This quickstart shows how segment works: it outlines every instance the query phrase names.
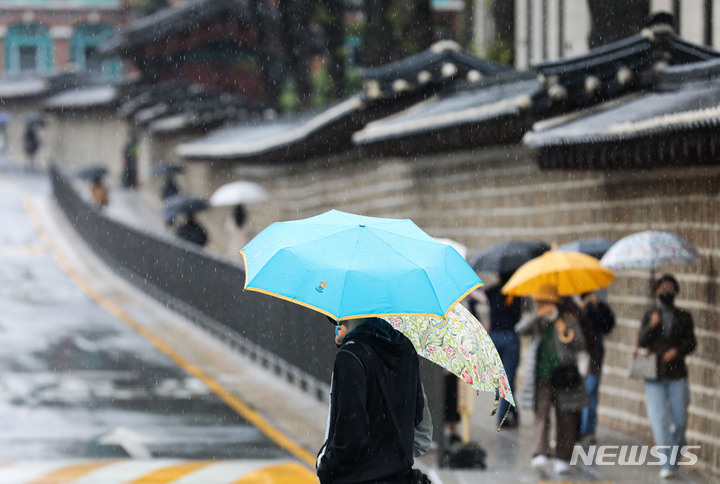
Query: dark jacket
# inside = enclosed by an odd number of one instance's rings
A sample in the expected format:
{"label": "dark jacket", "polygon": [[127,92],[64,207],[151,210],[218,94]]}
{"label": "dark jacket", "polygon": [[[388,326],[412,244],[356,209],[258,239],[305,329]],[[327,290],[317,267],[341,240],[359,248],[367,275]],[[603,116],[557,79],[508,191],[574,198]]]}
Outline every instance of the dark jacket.
{"label": "dark jacket", "polygon": [[590,357],[590,362],[588,373],[598,376],[601,375],[605,350],[604,345],[604,337],[611,332],[615,325],[615,317],[610,307],[600,300],[596,306],[591,303],[586,304],[585,308],[579,320],[582,328],[586,344],[586,349]]}
{"label": "dark jacket", "polygon": [[[424,402],[420,382],[418,356],[411,342],[382,319],[372,318],[349,333],[337,353],[332,377],[330,411],[327,438],[318,455],[317,472],[321,484],[372,483],[401,483],[408,482],[412,461],[414,427],[422,420]],[[379,383],[378,377],[385,379],[388,396],[400,430],[400,434],[387,410],[388,406]],[[361,347],[359,341],[366,343],[367,351]]]}
{"label": "dark jacket", "polygon": [[[690,313],[673,306],[672,308],[673,318],[669,335],[663,335],[662,322],[654,327],[650,325],[650,318],[653,312],[659,311],[656,307],[646,312],[642,320],[638,338],[638,345],[648,349],[657,355],[658,379],[675,379],[687,377],[687,369],[685,363],[685,357],[695,349],[696,345],[693,320]],[[661,355],[672,348],[676,348],[678,352],[678,357],[668,363],[662,362]]]}

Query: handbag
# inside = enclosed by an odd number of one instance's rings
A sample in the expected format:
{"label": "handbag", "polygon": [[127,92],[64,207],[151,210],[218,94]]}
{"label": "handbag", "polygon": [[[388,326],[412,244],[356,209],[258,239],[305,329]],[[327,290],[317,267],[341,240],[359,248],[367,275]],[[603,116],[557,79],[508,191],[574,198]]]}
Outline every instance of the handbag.
{"label": "handbag", "polygon": [[563,365],[559,366],[552,371],[550,382],[553,388],[557,390],[567,390],[582,385],[582,379],[577,365],[573,363],[574,364]]}
{"label": "handbag", "polygon": [[657,355],[653,353],[645,351],[635,351],[631,357],[629,364],[629,377],[631,378],[649,380],[657,380]]}

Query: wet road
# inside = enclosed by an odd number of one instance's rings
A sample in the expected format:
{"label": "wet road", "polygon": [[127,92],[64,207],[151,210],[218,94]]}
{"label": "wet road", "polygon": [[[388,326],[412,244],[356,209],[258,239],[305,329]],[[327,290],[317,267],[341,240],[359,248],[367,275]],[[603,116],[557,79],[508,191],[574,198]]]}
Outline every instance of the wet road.
{"label": "wet road", "polygon": [[[49,186],[44,175],[0,170],[0,420],[4,429],[0,434],[0,461],[11,462],[41,459],[46,462],[48,472],[59,472],[67,459],[104,459],[99,467],[108,465],[107,459],[151,459],[147,473],[179,465],[176,459],[197,461],[224,459],[253,462],[245,465],[244,472],[289,460],[291,456],[243,418],[212,392],[204,382],[186,373],[150,342],[87,295],[58,264],[32,215],[32,199],[48,196]],[[8,465],[0,467],[0,483],[23,482],[15,473],[15,480],[7,480]],[[38,465],[30,465],[31,477],[40,472]],[[137,482],[176,482],[167,479]],[[205,479],[191,482],[216,482]]]}

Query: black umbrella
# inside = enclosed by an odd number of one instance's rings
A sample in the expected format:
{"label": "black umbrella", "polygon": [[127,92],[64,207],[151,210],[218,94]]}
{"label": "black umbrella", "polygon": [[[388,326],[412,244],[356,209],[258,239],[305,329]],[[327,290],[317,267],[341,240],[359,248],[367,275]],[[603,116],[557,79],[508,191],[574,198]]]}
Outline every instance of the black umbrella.
{"label": "black umbrella", "polygon": [[508,241],[510,242],[499,243],[488,248],[477,251],[470,260],[470,264],[476,272],[480,272],[502,274],[510,274],[514,272],[524,263],[541,255],[550,249],[549,245],[543,242],[533,241]]}
{"label": "black umbrella", "polygon": [[599,259],[601,259],[604,255],[614,243],[612,240],[605,238],[590,238],[588,239],[581,239],[558,246],[556,250],[565,251],[571,251],[583,253]]}
{"label": "black umbrella", "polygon": [[161,163],[157,165],[152,169],[152,174],[159,177],[161,176],[165,176],[177,174],[183,172],[183,166],[175,164]]}
{"label": "black umbrella", "polygon": [[104,166],[98,165],[89,165],[77,171],[76,176],[81,179],[88,180],[94,180],[103,178],[107,174],[107,170]]}
{"label": "black umbrella", "polygon": [[204,200],[199,198],[181,194],[170,196],[164,203],[164,207],[167,212],[175,214],[181,213],[192,214],[206,210],[209,208],[209,204]]}

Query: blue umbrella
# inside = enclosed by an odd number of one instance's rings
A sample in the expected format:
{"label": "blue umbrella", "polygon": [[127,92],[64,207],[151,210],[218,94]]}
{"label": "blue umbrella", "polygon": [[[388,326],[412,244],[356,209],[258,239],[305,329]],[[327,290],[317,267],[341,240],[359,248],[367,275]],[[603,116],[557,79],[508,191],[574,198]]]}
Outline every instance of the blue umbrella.
{"label": "blue umbrella", "polygon": [[303,220],[274,223],[261,232],[242,250],[246,271],[245,289],[260,292],[291,301],[318,311],[337,320],[344,320],[368,316],[383,316],[405,314],[430,315],[445,317],[451,308],[468,294],[482,285],[482,281],[455,249],[430,237],[410,220],[375,218],[332,210],[323,214]]}

